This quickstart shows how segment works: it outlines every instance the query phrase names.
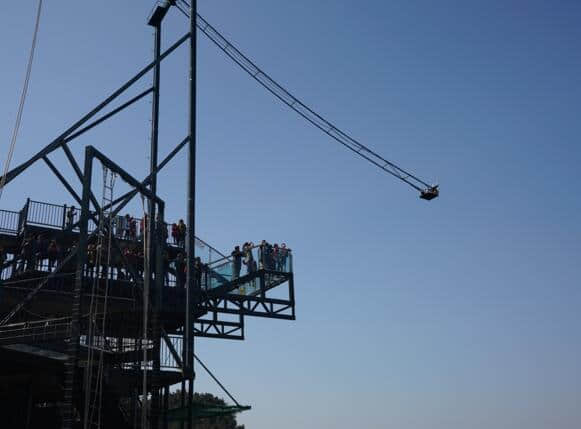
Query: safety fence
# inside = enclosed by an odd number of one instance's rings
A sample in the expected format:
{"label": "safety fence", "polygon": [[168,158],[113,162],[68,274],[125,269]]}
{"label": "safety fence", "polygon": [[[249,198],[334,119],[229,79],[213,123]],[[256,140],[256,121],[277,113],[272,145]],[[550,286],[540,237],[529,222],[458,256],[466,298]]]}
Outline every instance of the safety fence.
{"label": "safety fence", "polygon": [[69,337],[71,332],[71,317],[52,319],[36,321],[32,321],[7,325],[0,327],[0,344],[27,343],[40,343]]}
{"label": "safety fence", "polygon": [[12,235],[16,235],[19,230],[20,212],[11,211],[7,210],[0,210],[0,233]]}
{"label": "safety fence", "polygon": [[[0,233],[15,235],[20,234],[25,226],[32,226],[78,233],[78,223],[80,219],[80,210],[74,206],[60,205],[32,200],[28,199],[23,208],[19,211],[0,210]],[[133,242],[142,242],[146,233],[147,223],[142,219],[127,215],[123,216],[117,216],[111,221],[112,233],[116,239]],[[209,263],[226,256],[197,236],[195,239],[196,255],[200,257],[204,263]],[[182,229],[180,233],[176,234],[176,224],[165,223],[165,229],[162,234],[165,238],[167,245],[176,248],[185,248],[185,237]],[[92,212],[92,216],[89,220],[89,233],[94,231],[98,228],[93,218],[97,218],[97,213]]]}

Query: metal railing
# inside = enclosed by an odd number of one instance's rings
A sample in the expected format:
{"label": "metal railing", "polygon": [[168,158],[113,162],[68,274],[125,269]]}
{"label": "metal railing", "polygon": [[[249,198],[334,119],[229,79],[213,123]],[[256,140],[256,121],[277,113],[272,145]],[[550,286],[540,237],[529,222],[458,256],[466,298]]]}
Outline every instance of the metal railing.
{"label": "metal railing", "polygon": [[[68,317],[59,318],[11,324],[0,327],[0,344],[17,344],[40,343],[70,338],[72,318]],[[90,342],[86,335],[81,335],[80,340],[81,347],[92,347],[103,351],[113,358],[118,357],[121,365],[127,368],[135,368],[135,365],[143,366],[141,351],[154,349],[154,342],[150,340],[144,341],[138,338],[122,338],[99,336],[93,336]],[[179,364],[174,358],[166,343],[162,340],[160,347],[160,367],[164,369],[180,369]],[[169,336],[170,340],[175,350],[181,354],[183,338],[179,336]],[[147,362],[147,369],[153,368],[153,354]]]}
{"label": "metal railing", "polygon": [[21,323],[6,325],[0,327],[0,344],[27,343],[38,343],[60,339],[68,338],[71,334],[71,317],[51,319],[36,321],[30,321]]}
{"label": "metal railing", "polygon": [[29,200],[25,220],[26,224],[53,228],[64,229],[65,224],[66,206],[62,206],[53,204]]}
{"label": "metal railing", "polygon": [[0,210],[0,233],[10,234],[11,235],[16,235],[19,230],[20,212],[11,211],[7,210]]}
{"label": "metal railing", "polygon": [[[178,363],[175,359],[166,342],[162,339],[160,347],[160,367],[163,369],[179,369],[180,367]],[[174,349],[181,357],[182,354],[182,349],[183,339],[181,336],[169,335],[168,338]]]}
{"label": "metal railing", "polygon": [[[80,231],[76,225],[80,217],[80,211],[78,207],[54,204],[31,200],[27,200],[26,204],[20,212],[0,210],[0,233],[17,235],[25,225],[45,227],[59,230],[76,232]],[[122,240],[138,242],[142,241],[145,231],[141,219],[130,217],[135,228],[127,228],[127,221],[125,216],[116,216],[112,223],[115,237]],[[208,263],[225,257],[224,254],[197,236],[195,242],[197,249],[196,254],[202,258],[203,262]],[[175,247],[180,247],[178,242],[171,235],[172,224],[165,223],[166,244]],[[89,219],[89,232],[93,232],[97,227],[94,221]],[[66,215],[72,207],[71,217]],[[91,213],[96,216],[96,212]]]}

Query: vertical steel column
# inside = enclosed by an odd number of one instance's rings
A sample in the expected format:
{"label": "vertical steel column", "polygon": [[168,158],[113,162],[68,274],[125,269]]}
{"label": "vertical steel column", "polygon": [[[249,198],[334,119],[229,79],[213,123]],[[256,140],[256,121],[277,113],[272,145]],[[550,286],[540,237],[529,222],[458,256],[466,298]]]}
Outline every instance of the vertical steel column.
{"label": "vertical steel column", "polygon": [[[160,380],[161,361],[160,363],[161,343],[161,329],[162,327],[160,314],[162,307],[162,297],[164,282],[163,263],[164,263],[162,250],[166,247],[162,228],[165,228],[164,217],[164,204],[159,202],[158,211],[158,219],[150,224],[155,227],[154,245],[155,278],[152,299],[152,336],[154,343],[154,356],[153,369],[156,380]],[[160,422],[161,400],[161,388],[154,388],[152,391],[151,427],[155,429],[159,427]]]}
{"label": "vertical steel column", "polygon": [[[186,400],[186,383],[184,378],[181,382],[181,390],[180,401],[180,405],[182,409],[185,407],[186,403],[185,398]],[[185,423],[183,419],[181,419],[180,424],[180,429],[185,429]],[[185,344],[182,348],[182,352],[185,357],[184,349],[185,351]],[[182,360],[182,361],[185,367],[187,361],[183,360]]]}
{"label": "vertical steel column", "polygon": [[148,393],[147,386],[147,373],[148,357],[147,348],[148,336],[149,314],[150,303],[149,299],[150,295],[151,274],[150,269],[151,265],[150,258],[150,251],[148,255],[144,255],[144,270],[143,277],[144,281],[143,296],[142,339],[141,337],[142,357],[142,362],[141,366],[142,376],[142,390],[141,429],[147,429],[147,412],[148,410],[146,405]]}
{"label": "vertical steel column", "polygon": [[184,363],[187,369],[188,377],[188,398],[187,402],[188,414],[187,428],[192,429],[192,408],[194,381],[193,361],[194,347],[193,323],[192,319],[196,305],[194,297],[198,295],[197,288],[200,286],[195,284],[194,264],[195,252],[195,198],[196,152],[196,83],[197,61],[197,32],[196,28],[197,8],[197,0],[190,0],[190,61],[189,122],[189,130],[188,175],[187,200],[187,235],[186,239],[187,263],[187,269],[186,280],[187,284],[185,321],[184,332]]}
{"label": "vertical steel column", "polygon": [[[158,154],[158,140],[159,118],[160,81],[160,68],[161,64],[159,60],[161,53],[161,21],[154,25],[154,60],[156,63],[153,70],[153,89],[152,110],[151,133],[150,164],[150,189],[153,195],[157,196],[157,176]],[[148,213],[150,225],[153,224],[155,217],[155,202],[150,198],[148,208]],[[153,233],[153,228],[149,228],[148,233],[150,243],[152,243]]]}
{"label": "vertical steel column", "polygon": [[63,429],[72,429],[74,424],[74,396],[76,385],[76,369],[79,351],[80,331],[80,317],[82,301],[83,273],[87,258],[88,230],[92,171],[93,155],[93,147],[87,146],[85,152],[85,159],[81,211],[79,225],[80,230],[79,235],[77,255],[77,263],[75,279],[75,285],[73,294],[71,330],[71,338],[67,348],[68,356],[65,366],[64,401]]}
{"label": "vertical steel column", "polygon": [[[161,18],[154,26],[154,61],[157,62],[153,70],[153,91],[151,133],[150,168],[150,175],[151,179],[149,188],[155,197],[157,194],[158,139],[159,117],[160,81],[160,69],[161,65],[159,59],[161,52],[161,25],[162,23]],[[147,232],[149,253],[148,264],[145,274],[151,278],[153,264],[158,264],[157,260],[160,252],[158,250],[160,245],[159,240],[156,240],[157,233],[156,210],[156,205],[154,199],[148,199],[148,222],[143,223],[147,226]],[[159,376],[160,367],[159,356],[160,331],[159,326],[159,305],[154,298],[152,309],[154,314],[152,314],[152,339],[154,342],[154,360],[153,375]],[[151,408],[150,414],[151,414],[150,422],[153,429],[157,429],[158,425],[159,405],[159,394],[156,389],[152,389]],[[158,270],[155,269],[154,297],[158,295],[157,289],[161,287]]]}

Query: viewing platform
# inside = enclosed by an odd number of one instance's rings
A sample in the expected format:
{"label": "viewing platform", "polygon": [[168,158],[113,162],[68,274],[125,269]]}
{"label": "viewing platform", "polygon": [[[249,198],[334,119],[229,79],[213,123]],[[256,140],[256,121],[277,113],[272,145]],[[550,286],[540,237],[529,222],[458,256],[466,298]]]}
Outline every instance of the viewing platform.
{"label": "viewing platform", "polygon": [[[2,251],[0,282],[0,344],[11,344],[19,331],[22,342],[37,342],[41,337],[50,340],[51,335],[61,337],[66,328],[64,320],[70,315],[77,266],[75,248],[78,238],[78,209],[73,218],[67,216],[68,206],[28,200],[20,211],[0,210],[0,247]],[[294,320],[293,253],[286,246],[274,247],[265,242],[258,245],[247,243],[237,256],[228,256],[196,237],[196,255],[200,260],[194,271],[200,288],[193,292],[200,305],[193,317],[195,335],[199,337],[244,339],[244,316],[252,316]],[[141,219],[133,219],[136,229],[131,234],[117,226],[111,230],[111,245],[98,250],[96,236],[89,240],[88,260],[83,269],[81,314],[87,313],[92,298],[102,299],[106,290],[108,302],[108,327],[105,336],[122,337],[134,331],[143,307],[138,299],[144,286],[143,229]],[[178,334],[184,327],[184,307],[186,299],[184,249],[177,240],[171,239],[172,225],[166,225],[167,231],[163,255],[163,273],[160,314],[167,334]],[[45,320],[51,326],[60,326],[51,334],[37,334],[43,330]],[[49,256],[47,246],[53,239],[58,250]],[[90,223],[90,232],[95,231],[95,223]],[[39,323],[35,329],[31,328],[30,322]],[[120,221],[111,225],[121,225]]]}

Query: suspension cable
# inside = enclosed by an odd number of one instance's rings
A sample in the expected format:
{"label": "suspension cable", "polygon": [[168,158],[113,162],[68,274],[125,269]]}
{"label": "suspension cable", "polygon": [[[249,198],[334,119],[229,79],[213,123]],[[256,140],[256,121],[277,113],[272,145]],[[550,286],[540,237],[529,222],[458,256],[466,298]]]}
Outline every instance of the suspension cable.
{"label": "suspension cable", "polygon": [[15,148],[20,127],[23,111],[28,89],[37,40],[39,30],[42,5],[43,0],[39,0],[37,11],[32,43],[27,66],[23,88],[21,94],[16,120],[7,157],[5,163],[2,177],[0,181],[0,199],[1,199],[6,181],[7,174],[11,163]]}
{"label": "suspension cable", "polygon": [[[305,119],[344,146],[361,157],[420,192],[423,199],[429,200],[439,196],[438,185],[431,185],[416,176],[384,158],[343,131],[317,113],[279,84],[240,51],[201,16],[197,13],[196,25],[202,32],[206,36],[228,56],[254,79],[266,89]],[[190,15],[176,2],[175,4],[179,11],[187,17]],[[186,0],[180,0],[184,6],[190,6]]]}
{"label": "suspension cable", "polygon": [[200,359],[194,352],[194,357],[195,359],[211,377],[228,396],[236,405],[236,406],[240,407],[239,403],[224,386],[215,376],[208,368]]}

